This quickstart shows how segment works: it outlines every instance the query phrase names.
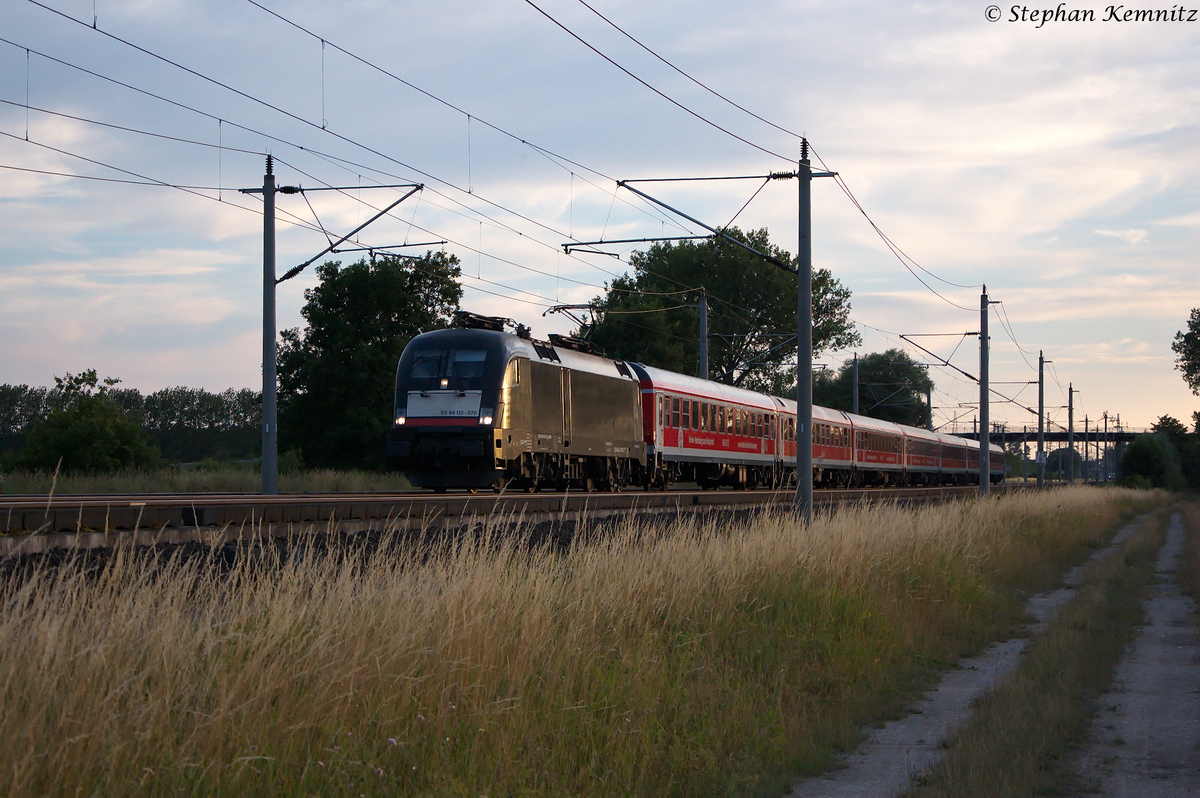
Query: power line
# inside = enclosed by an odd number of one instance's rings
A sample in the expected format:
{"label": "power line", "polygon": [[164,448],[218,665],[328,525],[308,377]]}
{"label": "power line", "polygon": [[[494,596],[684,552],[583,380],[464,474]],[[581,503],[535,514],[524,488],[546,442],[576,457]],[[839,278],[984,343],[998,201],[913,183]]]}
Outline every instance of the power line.
{"label": "power line", "polygon": [[[0,164],[0,169],[10,170],[43,175],[111,183],[157,187],[164,187],[197,191],[207,191],[230,190],[220,187],[173,184],[155,180],[138,180],[111,178],[22,167],[4,164]],[[31,140],[27,143],[38,143]],[[25,141],[25,139],[17,137],[21,141]],[[214,198],[205,196],[208,200]]]}
{"label": "power line", "polygon": [[764,153],[791,163],[795,163],[795,159],[778,153],[757,144],[725,128],[679,102],[636,75],[599,50],[530,0],[524,1],[551,22],[593,52],[631,78],[663,99],[704,123],[747,145]]}
{"label": "power line", "polygon": [[[10,170],[95,181],[176,189],[192,195],[228,206],[260,215],[260,212],[250,208],[201,193],[203,191],[232,190],[227,188],[207,186],[190,186],[164,181],[40,142],[0,131],[0,135],[25,143],[137,178],[138,180],[108,178],[4,165],[0,167]],[[291,217],[294,221],[284,221],[288,225],[319,231],[317,227],[284,210],[283,215]]]}
{"label": "power line", "polygon": [[[231,86],[111,33],[88,26],[83,22],[35,0],[26,0],[32,4],[70,21],[83,26],[117,42],[248,100],[285,116],[302,124],[328,134],[344,142],[410,170],[424,177],[476,198],[486,204],[513,215],[560,237],[572,237],[530,217],[458,186],[452,182],[441,178],[390,156],[378,150],[328,128],[315,123],[274,104]],[[535,242],[557,251],[558,247],[530,238]],[[594,269],[598,267],[586,261],[579,261]],[[14,46],[22,47],[6,40],[0,39]],[[281,140],[271,136],[273,140]],[[290,142],[282,142],[294,146]]]}
{"label": "power line", "polygon": [[0,99],[0,104],[8,105],[49,115],[125,132],[196,146],[244,154],[261,156],[265,157],[267,153],[258,151],[226,146],[163,134],[101,121],[7,100]]}
{"label": "power line", "polygon": [[[631,35],[584,0],[578,0],[581,4],[635,44],[682,76],[716,97],[757,120],[793,137],[803,139],[803,135],[783,127],[753,112],[703,83]],[[908,269],[908,261],[931,277],[951,286],[961,288],[972,288],[977,286],[959,284],[945,279],[922,266],[901,250],[876,224],[839,175],[834,177],[842,190],[885,243]],[[679,107],[683,106],[634,75],[575,34],[530,1],[525,1],[561,28],[628,75]],[[761,147],[719,126],[696,113],[683,108],[701,120],[758,149],[786,160],[792,160]],[[941,299],[959,308],[968,309],[947,300],[925,283],[920,277],[913,273],[922,284]],[[831,171],[818,156],[818,160],[827,171]]]}
{"label": "power line", "polygon": [[682,76],[716,97],[741,111],[773,128],[801,140],[803,135],[787,129],[751,111],[700,81],[662,56],[627,32],[584,0],[578,0],[581,4],[635,44]]}

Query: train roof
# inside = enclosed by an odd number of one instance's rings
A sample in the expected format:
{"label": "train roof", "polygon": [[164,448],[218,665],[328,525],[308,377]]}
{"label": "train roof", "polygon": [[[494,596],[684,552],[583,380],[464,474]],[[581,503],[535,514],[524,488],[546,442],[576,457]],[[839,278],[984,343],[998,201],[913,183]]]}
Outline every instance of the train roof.
{"label": "train roof", "polygon": [[724,403],[744,405],[764,410],[775,410],[775,405],[770,396],[740,388],[677,373],[641,364],[631,364],[643,379],[649,381],[654,388],[671,392]]}
{"label": "train roof", "polygon": [[853,425],[857,429],[861,429],[874,432],[896,435],[903,435],[911,427],[904,427],[898,424],[891,422],[850,413],[846,413],[845,416]]}
{"label": "train roof", "polygon": [[[842,411],[821,406],[813,405],[812,410],[812,416],[814,420],[825,422],[832,422],[840,424],[849,425],[850,421],[849,416]],[[793,413],[797,403],[791,402]]]}
{"label": "train roof", "polygon": [[[514,356],[526,356],[532,361],[564,366],[573,370],[636,381],[637,377],[629,364],[592,354],[555,346],[549,342],[525,338],[506,332],[474,328],[451,328],[427,332],[415,337],[405,349],[421,349],[477,346],[494,351],[499,350],[503,352],[505,361]],[[627,366],[626,373],[622,373],[619,363]]]}
{"label": "train roof", "polygon": [[940,437],[938,433],[921,428],[905,426],[904,429],[906,435],[913,438],[935,441],[940,441]]}

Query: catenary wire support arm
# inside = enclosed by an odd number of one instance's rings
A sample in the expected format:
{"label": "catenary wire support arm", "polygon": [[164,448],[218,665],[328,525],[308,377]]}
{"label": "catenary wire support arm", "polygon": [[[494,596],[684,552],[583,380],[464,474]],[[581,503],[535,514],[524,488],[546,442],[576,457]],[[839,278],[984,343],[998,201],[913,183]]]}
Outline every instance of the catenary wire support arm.
{"label": "catenary wire support arm", "polygon": [[609,255],[615,257],[621,257],[617,254],[605,252],[589,248],[600,245],[637,243],[652,243],[681,240],[712,239],[713,235],[691,235],[687,236],[676,236],[628,239],[615,239],[585,242],[574,242],[566,243],[562,245],[565,255],[577,250],[597,254]]}
{"label": "catenary wire support arm", "polygon": [[[956,366],[930,350],[911,340],[911,337],[922,335],[944,335],[942,334],[900,334],[899,337],[939,361],[941,365],[953,369],[969,379],[973,382],[979,382],[978,378]],[[978,331],[945,335],[965,336],[979,335]]]}
{"label": "catenary wire support arm", "polygon": [[624,180],[617,183],[618,187],[623,187],[646,200],[675,214],[709,231],[715,236],[744,249],[786,271],[794,274],[795,270],[777,258],[762,252],[716,228],[706,224],[659,200],[629,185],[630,182],[640,182]]}
{"label": "catenary wire support arm", "polygon": [[418,184],[413,186],[406,194],[386,207],[381,211],[353,230],[305,262],[291,269],[276,281],[277,285],[297,275],[314,262],[323,256],[335,250],[337,246],[348,240],[375,221],[384,216],[395,207],[422,189],[423,185]]}
{"label": "catenary wire support arm", "polygon": [[[330,254],[337,254],[353,252],[367,252],[373,254],[377,252],[394,249],[436,246],[443,246],[449,242],[447,240],[405,244],[372,246],[368,247],[340,248],[329,250]],[[401,253],[387,253],[391,256],[414,259],[419,259],[419,256],[406,255]]]}

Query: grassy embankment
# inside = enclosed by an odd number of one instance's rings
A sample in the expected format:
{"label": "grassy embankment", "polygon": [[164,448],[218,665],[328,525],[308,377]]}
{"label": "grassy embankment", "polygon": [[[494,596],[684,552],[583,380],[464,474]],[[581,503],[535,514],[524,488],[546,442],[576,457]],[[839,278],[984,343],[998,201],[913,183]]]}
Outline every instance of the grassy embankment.
{"label": "grassy embankment", "polygon": [[534,550],[501,540],[452,543],[434,551],[379,550],[345,557],[299,555],[285,562],[237,561],[227,574],[198,558],[149,568],[145,558],[124,550],[99,573],[68,565],[0,585],[0,795],[29,795],[724,795],[781,794],[795,773],[821,771],[865,722],[895,714],[945,664],[1005,634],[1022,618],[1022,597],[1056,584],[1063,567],[1101,544],[1133,507],[1155,499],[1130,491],[1079,488],[906,510],[882,506],[845,510],[803,529],[787,517],[766,517],[732,529],[682,523],[629,528],[558,551]]}
{"label": "grassy embankment", "polygon": [[[55,474],[51,472],[16,472],[0,474],[0,494],[47,494],[53,491],[57,495],[204,492],[258,493],[261,489],[261,476],[257,465],[213,464],[202,463],[191,466],[177,466],[150,471],[130,470],[109,474],[85,475]],[[411,490],[411,485],[400,473],[313,469],[279,474],[279,490],[283,493],[319,493]]]}
{"label": "grassy embankment", "polygon": [[1094,565],[1074,597],[1029,648],[1021,665],[1011,677],[978,703],[970,724],[951,740],[945,761],[910,795],[931,798],[938,796],[997,798],[1050,794],[1060,795],[1080,792],[1072,754],[1082,743],[1094,713],[1094,700],[1111,685],[1114,673],[1143,619],[1142,598],[1145,588],[1155,580],[1155,567],[1171,511],[1163,508],[1153,514],[1119,552]]}

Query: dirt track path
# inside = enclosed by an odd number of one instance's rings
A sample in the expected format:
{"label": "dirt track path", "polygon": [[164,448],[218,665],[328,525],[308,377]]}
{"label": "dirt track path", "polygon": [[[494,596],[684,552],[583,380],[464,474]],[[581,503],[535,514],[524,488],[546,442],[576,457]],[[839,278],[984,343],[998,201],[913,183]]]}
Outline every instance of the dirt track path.
{"label": "dirt track path", "polygon": [[[969,720],[972,703],[991,689],[1016,668],[1030,638],[1024,637],[991,644],[980,656],[960,661],[956,669],[945,674],[938,686],[912,707],[912,715],[887,723],[882,729],[870,731],[858,749],[846,757],[842,768],[797,783],[787,798],[832,798],[868,796],[879,798],[898,795],[912,787],[916,778],[932,770],[944,756],[943,741]],[[1086,571],[1097,562],[1119,551],[1148,516],[1143,515],[1120,530],[1109,546],[1095,553],[1086,561],[1068,570],[1064,577],[1064,588],[1031,597],[1025,608],[1038,621],[1027,630],[1030,637],[1037,635],[1073,596]]]}
{"label": "dirt track path", "polygon": [[1088,790],[1080,795],[1131,798],[1173,798],[1177,796],[1200,796],[1200,642],[1196,637],[1195,602],[1181,593],[1175,574],[1185,538],[1180,515],[1173,516],[1157,565],[1160,582],[1145,601],[1146,622],[1132,649],[1122,660],[1111,690],[1099,698],[1100,710],[1092,724],[1080,762],[1080,779]]}

